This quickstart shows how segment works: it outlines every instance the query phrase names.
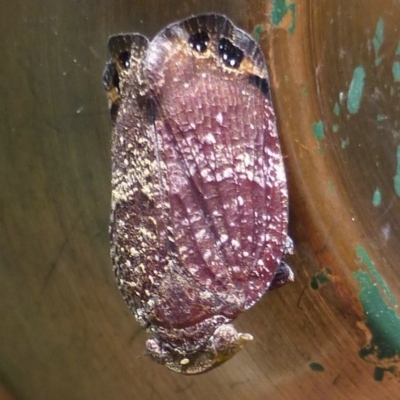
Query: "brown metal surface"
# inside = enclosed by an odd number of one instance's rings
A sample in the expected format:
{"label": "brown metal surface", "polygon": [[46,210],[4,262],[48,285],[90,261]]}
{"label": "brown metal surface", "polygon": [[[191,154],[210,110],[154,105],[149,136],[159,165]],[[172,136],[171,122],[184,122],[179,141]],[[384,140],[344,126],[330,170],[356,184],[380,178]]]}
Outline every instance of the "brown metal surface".
{"label": "brown metal surface", "polygon": [[[47,1],[37,2],[20,0],[3,4],[0,19],[1,49],[0,82],[2,101],[0,124],[1,249],[0,274],[0,379],[18,399],[268,399],[391,399],[399,397],[400,318],[397,303],[400,296],[400,197],[400,44],[400,5],[396,0],[371,1],[228,1]],[[177,375],[141,356],[146,336],[127,309],[114,281],[109,258],[108,229],[110,189],[110,123],[101,78],[107,56],[107,35],[134,30],[151,36],[171,21],[206,11],[222,12],[260,39],[269,62],[274,97],[290,181],[291,231],[296,253],[289,261],[297,273],[296,282],[268,295],[236,321],[237,328],[250,332],[257,339],[224,365],[202,376],[188,377]]]}

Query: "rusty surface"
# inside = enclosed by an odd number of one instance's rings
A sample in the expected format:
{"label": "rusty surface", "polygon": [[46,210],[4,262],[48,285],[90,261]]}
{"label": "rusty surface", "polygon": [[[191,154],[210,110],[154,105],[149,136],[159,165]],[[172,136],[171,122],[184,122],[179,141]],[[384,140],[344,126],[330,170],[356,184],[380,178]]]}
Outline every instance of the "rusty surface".
{"label": "rusty surface", "polygon": [[[166,2],[147,1],[137,6],[132,2],[18,2],[4,3],[0,27],[3,39],[0,44],[4,61],[0,67],[3,104],[1,118],[1,197],[0,339],[1,379],[17,398],[26,399],[152,399],[207,399],[212,397],[224,399],[393,399],[398,392],[399,322],[397,303],[399,296],[399,183],[400,179],[399,120],[400,43],[398,2],[388,0],[344,3],[340,1],[294,2],[276,0],[270,3],[258,1],[234,2]],[[110,180],[110,124],[100,81],[107,54],[106,39],[112,33],[136,30],[151,36],[168,23],[184,17],[206,11],[222,12],[260,39],[268,62],[289,179],[290,203],[290,232],[295,242],[296,253],[290,260],[297,273],[296,282],[268,295],[237,320],[236,328],[250,330],[257,339],[223,366],[201,377],[181,377],[140,356],[146,338],[128,311],[115,286],[109,260],[108,231]]]}

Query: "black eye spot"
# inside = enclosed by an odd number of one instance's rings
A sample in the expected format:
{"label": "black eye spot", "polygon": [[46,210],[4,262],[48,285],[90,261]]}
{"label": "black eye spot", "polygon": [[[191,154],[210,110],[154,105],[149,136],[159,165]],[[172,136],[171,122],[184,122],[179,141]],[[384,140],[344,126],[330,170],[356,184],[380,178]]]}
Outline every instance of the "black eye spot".
{"label": "black eye spot", "polygon": [[208,35],[205,31],[201,31],[199,32],[194,34],[190,36],[188,42],[191,48],[201,53],[206,51],[207,48],[210,40]]}
{"label": "black eye spot", "polygon": [[130,52],[126,51],[119,53],[119,59],[121,63],[124,67],[126,69],[128,69],[130,66]]}
{"label": "black eye spot", "polygon": [[232,42],[225,38],[221,38],[218,44],[218,48],[219,54],[223,61],[226,66],[234,68],[238,68],[244,57],[244,54],[242,50],[232,44]]}
{"label": "black eye spot", "polygon": [[249,78],[249,83],[250,83],[259,88],[266,98],[270,98],[270,94],[269,85],[267,79],[263,78],[259,78],[261,77],[254,75],[250,75]]}

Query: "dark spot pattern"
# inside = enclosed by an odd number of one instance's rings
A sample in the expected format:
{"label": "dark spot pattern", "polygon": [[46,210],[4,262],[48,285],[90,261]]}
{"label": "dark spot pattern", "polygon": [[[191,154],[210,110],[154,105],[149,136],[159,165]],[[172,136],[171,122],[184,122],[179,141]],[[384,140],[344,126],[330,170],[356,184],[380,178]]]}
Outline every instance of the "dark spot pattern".
{"label": "dark spot pattern", "polygon": [[191,48],[195,50],[200,53],[206,52],[210,39],[207,33],[203,31],[200,31],[190,36],[188,42]]}
{"label": "dark spot pattern", "polygon": [[235,46],[233,44],[231,41],[225,38],[220,38],[218,45],[218,50],[219,54],[223,61],[226,66],[234,68],[238,68],[240,65],[244,57],[244,54],[242,50]]}
{"label": "dark spot pattern", "polygon": [[130,66],[130,52],[126,51],[124,51],[120,53],[119,58],[121,62],[121,63],[125,69],[128,69]]}

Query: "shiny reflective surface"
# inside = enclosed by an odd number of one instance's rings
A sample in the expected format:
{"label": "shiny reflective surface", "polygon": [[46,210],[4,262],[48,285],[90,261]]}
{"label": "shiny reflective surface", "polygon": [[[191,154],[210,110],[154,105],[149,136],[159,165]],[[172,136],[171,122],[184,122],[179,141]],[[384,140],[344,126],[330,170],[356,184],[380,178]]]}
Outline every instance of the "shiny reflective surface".
{"label": "shiny reflective surface", "polygon": [[[400,318],[397,303],[400,297],[399,244],[400,147],[399,133],[400,57],[399,4],[395,1],[344,3],[340,1],[294,2],[276,0],[270,3],[258,1],[204,2],[155,2],[49,1],[38,4],[20,1],[3,4],[0,28],[2,32],[0,78],[2,91],[1,126],[1,196],[0,338],[1,380],[19,399],[42,399],[204,399],[268,399],[384,399],[395,398],[399,385]],[[109,34],[135,30],[151,35],[173,20],[206,11],[222,12],[260,39],[271,68],[272,89],[279,121],[290,183],[291,231],[297,253],[289,260],[297,272],[296,282],[266,296],[258,305],[241,316],[235,326],[252,333],[256,340],[225,365],[205,375],[188,378],[167,371],[140,356],[145,338],[127,309],[114,282],[109,260],[108,227],[110,184],[110,126],[101,77],[107,55],[106,42]]]}

